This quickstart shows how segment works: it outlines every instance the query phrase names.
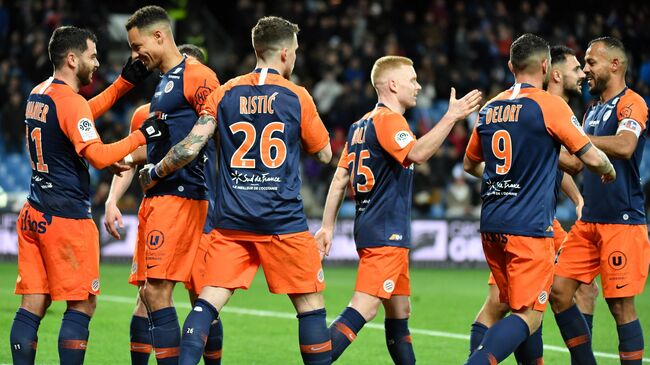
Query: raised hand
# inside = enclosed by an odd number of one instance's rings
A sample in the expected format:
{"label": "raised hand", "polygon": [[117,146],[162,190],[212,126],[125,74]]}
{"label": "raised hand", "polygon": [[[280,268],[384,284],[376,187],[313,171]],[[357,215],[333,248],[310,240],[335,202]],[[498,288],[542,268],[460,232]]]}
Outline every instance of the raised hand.
{"label": "raised hand", "polygon": [[460,99],[456,99],[456,90],[452,86],[451,90],[448,109],[446,115],[457,121],[467,118],[470,114],[479,110],[480,108],[480,103],[482,99],[482,93],[476,89],[471,91]]}
{"label": "raised hand", "polygon": [[135,85],[146,79],[152,72],[148,70],[142,61],[138,60],[133,60],[130,56],[122,70],[121,74],[122,78]]}

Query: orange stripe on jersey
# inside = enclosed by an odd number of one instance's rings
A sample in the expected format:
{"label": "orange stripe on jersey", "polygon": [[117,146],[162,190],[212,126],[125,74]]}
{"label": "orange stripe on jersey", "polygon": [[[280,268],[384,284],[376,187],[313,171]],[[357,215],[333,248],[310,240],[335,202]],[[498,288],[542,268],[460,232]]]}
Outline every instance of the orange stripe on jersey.
{"label": "orange stripe on jersey", "polygon": [[222,350],[217,350],[215,351],[205,351],[204,353],[204,357],[208,359],[216,360],[221,358],[222,356]]}
{"label": "orange stripe on jersey", "polygon": [[411,131],[406,119],[400,114],[393,111],[386,107],[377,107],[371,114],[377,138],[382,148],[392,156],[397,161],[402,165],[407,166],[411,163],[407,158],[408,154],[413,147],[416,141],[415,137]]}
{"label": "orange stripe on jersey", "polygon": [[183,77],[184,95],[189,104],[193,107],[197,114],[200,114],[206,103],[208,97],[213,91],[219,87],[220,83],[215,73],[208,67],[204,65],[194,58],[186,58]]}
{"label": "orange stripe on jersey", "polygon": [[342,151],[340,159],[336,167],[340,167],[345,169],[349,169],[350,157],[348,153],[348,146],[347,142],[346,142]]}
{"label": "orange stripe on jersey", "polygon": [[131,133],[139,129],[147,118],[149,117],[150,109],[150,103],[142,105],[135,110],[131,119],[130,124],[130,131]]}
{"label": "orange stripe on jersey", "polygon": [[155,355],[156,359],[162,359],[172,357],[178,357],[180,352],[179,347],[168,347],[166,348],[155,348]]}
{"label": "orange stripe on jersey", "polygon": [[573,348],[588,342],[590,339],[590,335],[585,335],[579,336],[566,340],[565,343],[568,348]]}
{"label": "orange stripe on jersey", "polygon": [[625,93],[620,98],[617,104],[617,115],[619,122],[625,119],[632,119],[638,123],[644,131],[648,117],[648,108],[644,99],[637,93],[629,89],[627,89]]}
{"label": "orange stripe on jersey", "polygon": [[341,322],[336,322],[335,325],[336,330],[345,335],[347,339],[351,342],[355,340],[357,336],[355,332],[351,330],[348,326]]}
{"label": "orange stripe on jersey", "polygon": [[301,353],[320,353],[330,351],[332,348],[331,340],[318,344],[304,345],[300,345],[300,349]]}
{"label": "orange stripe on jersey", "polygon": [[61,347],[66,349],[79,350],[83,350],[85,351],[87,347],[87,341],[81,340],[64,340],[60,342]]}

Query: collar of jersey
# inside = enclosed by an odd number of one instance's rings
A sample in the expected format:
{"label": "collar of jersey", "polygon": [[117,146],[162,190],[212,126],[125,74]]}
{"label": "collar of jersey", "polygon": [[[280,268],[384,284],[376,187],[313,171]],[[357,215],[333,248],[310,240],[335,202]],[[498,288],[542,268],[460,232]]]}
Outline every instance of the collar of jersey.
{"label": "collar of jersey", "polygon": [[[528,88],[536,88],[532,85],[527,83],[521,83],[521,89]],[[511,90],[515,87],[516,83],[510,88]]]}
{"label": "collar of jersey", "polygon": [[187,55],[186,54],[182,54],[183,56],[183,58],[180,63],[174,66],[164,74],[161,75],[161,77],[163,77],[169,74],[175,70],[176,70],[179,66],[180,68],[187,59]]}
{"label": "collar of jersey", "polygon": [[608,104],[613,100],[622,96],[628,89],[628,88],[626,85],[625,88],[618,94],[614,96],[608,100],[604,102],[600,101],[599,97],[597,100],[597,104],[600,105]]}
{"label": "collar of jersey", "polygon": [[[280,73],[276,70],[271,68],[267,68],[269,74],[270,73],[277,74],[279,75]],[[261,72],[263,68],[256,68],[254,71],[254,73],[261,73]]]}
{"label": "collar of jersey", "polygon": [[56,84],[60,84],[67,85],[64,81],[56,78],[53,78],[52,83]]}

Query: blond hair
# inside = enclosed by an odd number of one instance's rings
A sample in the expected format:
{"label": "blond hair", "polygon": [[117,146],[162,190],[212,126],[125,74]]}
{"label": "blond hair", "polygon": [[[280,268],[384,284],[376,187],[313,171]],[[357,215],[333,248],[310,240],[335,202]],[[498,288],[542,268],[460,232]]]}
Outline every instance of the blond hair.
{"label": "blond hair", "polygon": [[371,73],[371,81],[372,85],[376,88],[378,82],[382,81],[381,79],[386,73],[386,72],[397,68],[403,66],[413,66],[413,61],[407,57],[397,56],[385,56],[376,60],[373,66]]}

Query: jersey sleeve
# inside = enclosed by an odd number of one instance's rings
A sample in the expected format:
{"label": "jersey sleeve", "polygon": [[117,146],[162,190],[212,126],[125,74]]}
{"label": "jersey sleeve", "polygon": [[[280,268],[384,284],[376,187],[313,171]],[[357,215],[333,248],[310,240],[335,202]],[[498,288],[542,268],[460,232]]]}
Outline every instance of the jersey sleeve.
{"label": "jersey sleeve", "polygon": [[228,84],[217,87],[206,99],[206,101],[199,115],[209,115],[217,119],[217,114],[218,108],[221,101],[225,94]]}
{"label": "jersey sleeve", "polygon": [[555,96],[551,96],[546,100],[537,100],[542,110],[545,125],[548,132],[554,139],[564,145],[571,154],[574,154],[590,143],[590,141],[581,127],[577,119],[568,105],[559,97]]}
{"label": "jersey sleeve", "polygon": [[130,132],[133,132],[139,129],[147,118],[148,118],[150,110],[150,102],[139,107],[135,110],[131,119],[130,126]]}
{"label": "jersey sleeve", "polygon": [[101,143],[101,140],[96,130],[93,116],[89,104],[81,95],[76,94],[61,100],[63,103],[63,107],[57,107],[57,114],[61,128],[63,132],[73,144],[77,153],[81,157],[81,151],[91,144],[96,143]]}
{"label": "jersey sleeve", "polygon": [[349,170],[350,168],[349,163],[350,165],[350,156],[348,153],[348,143],[346,142],[342,151],[341,156],[337,165],[339,167]]}
{"label": "jersey sleeve", "polygon": [[381,147],[393,157],[396,161],[405,166],[410,164],[407,158],[408,154],[416,142],[416,138],[411,131],[406,120],[403,116],[394,113],[377,116],[373,119],[377,138]]}
{"label": "jersey sleeve", "polygon": [[196,61],[190,60],[186,60],[187,64],[184,72],[184,95],[186,99],[193,107],[197,114],[201,113],[204,107],[208,97],[213,91],[219,87],[220,83],[216,75],[212,70]]}
{"label": "jersey sleeve", "polygon": [[617,134],[621,131],[629,131],[635,134],[638,138],[645,129],[648,117],[648,107],[644,100],[639,95],[628,90],[620,99],[617,105],[617,117],[619,124]]}
{"label": "jersey sleeve", "polygon": [[301,107],[301,137],[303,148],[307,153],[312,154],[321,151],[329,142],[329,134],[322,121],[318,113],[314,102],[312,98],[305,89],[301,89],[302,93],[298,94]]}
{"label": "jersey sleeve", "polygon": [[99,94],[89,100],[88,102],[92,113],[93,119],[96,119],[108,111],[117,101],[121,97],[134,87],[132,84],[120,76],[119,76],[115,81]]}
{"label": "jersey sleeve", "polygon": [[466,156],[471,160],[476,162],[480,162],[484,161],[483,153],[480,138],[478,131],[478,121],[473,130],[466,148]]}

